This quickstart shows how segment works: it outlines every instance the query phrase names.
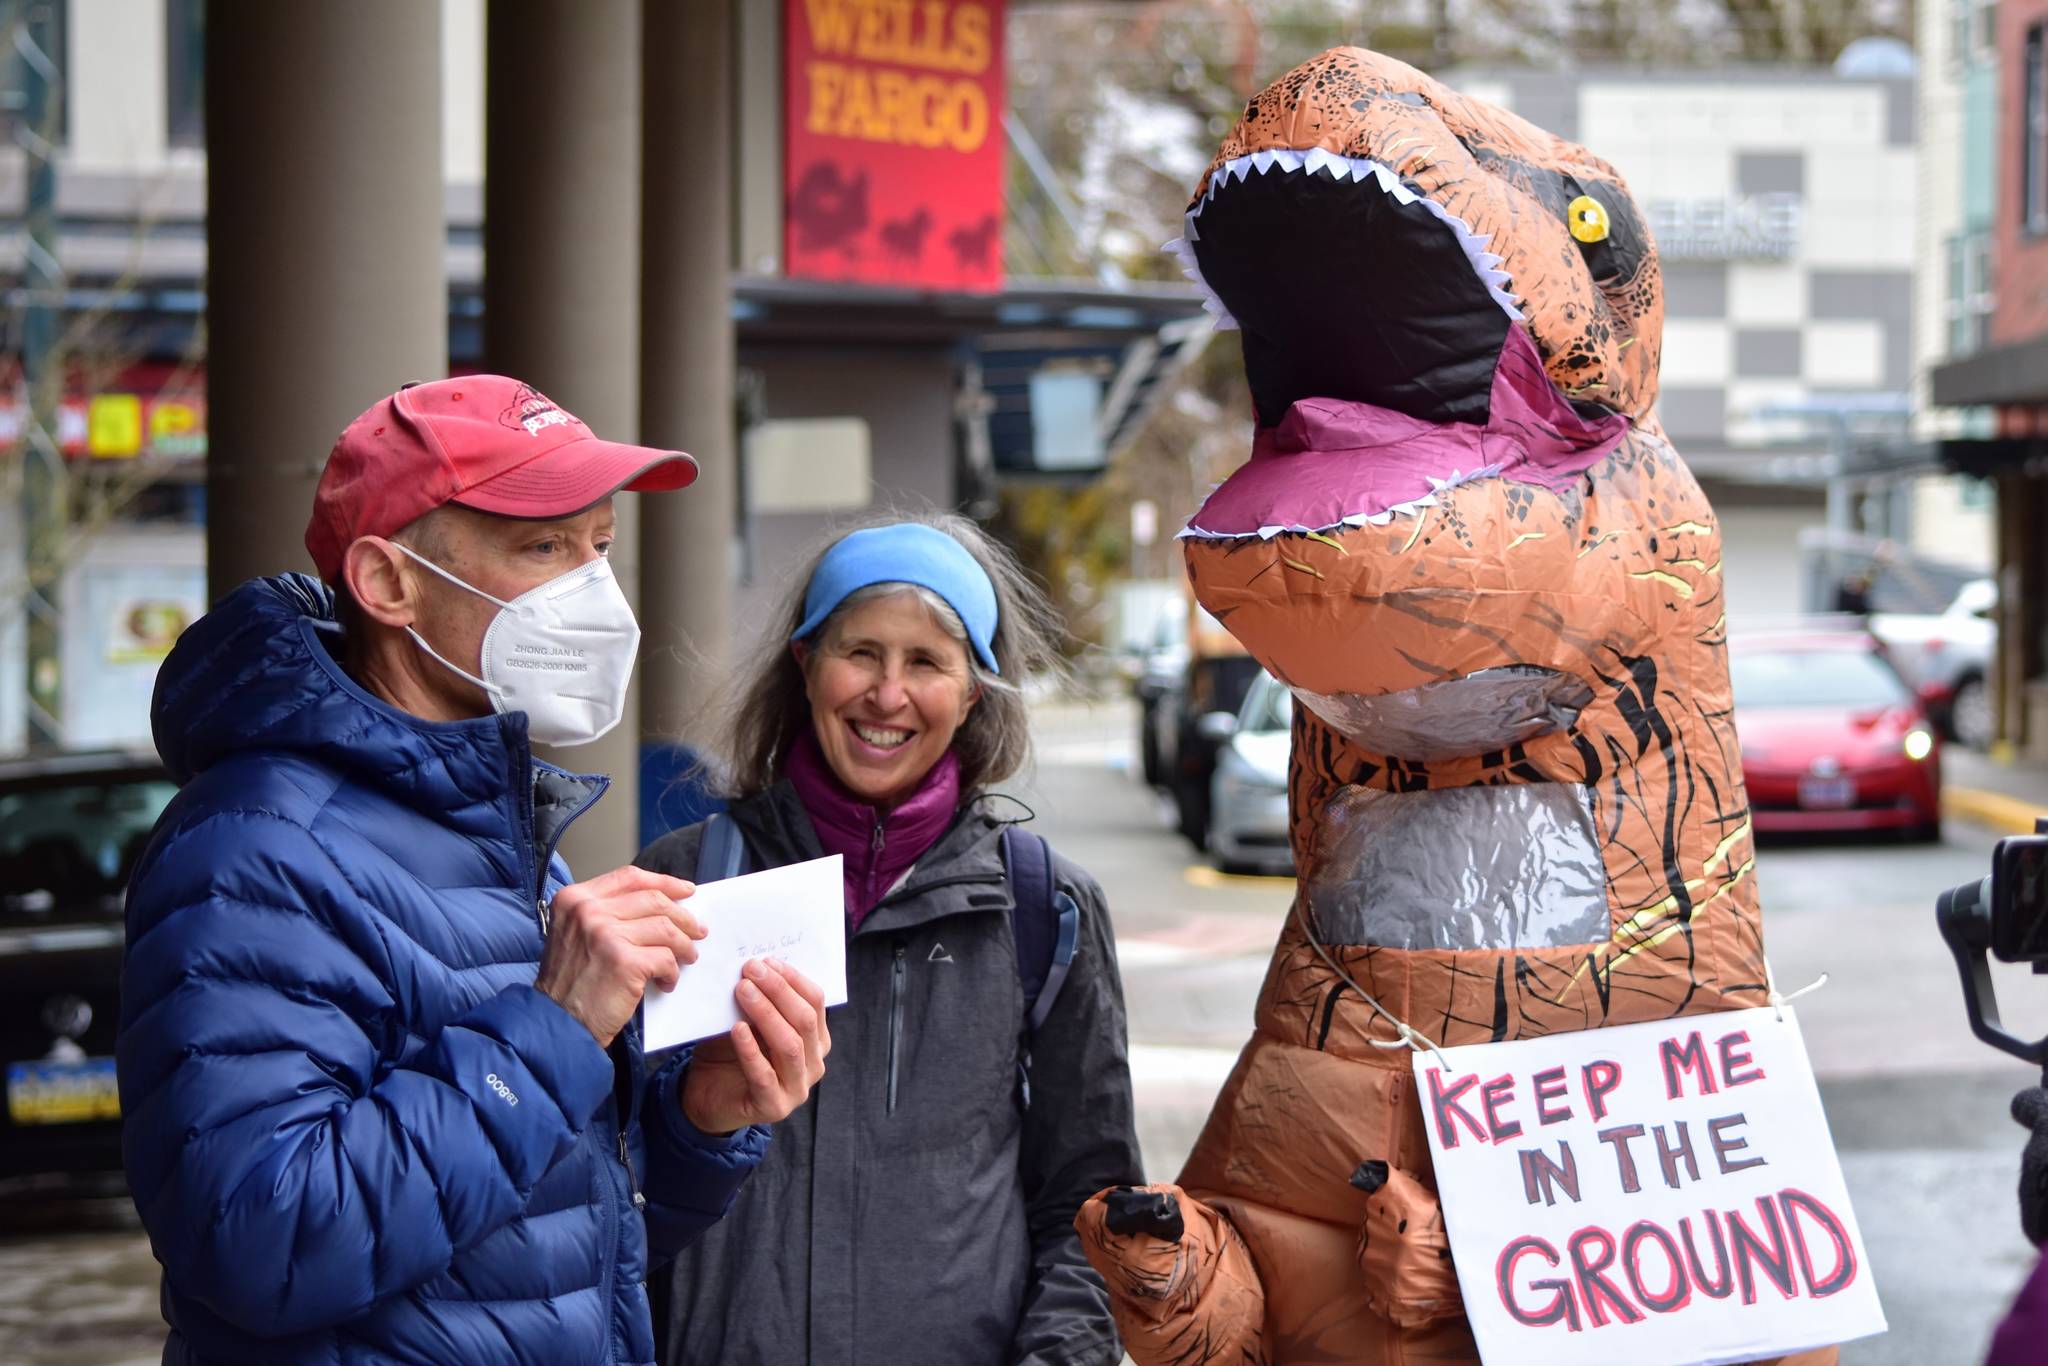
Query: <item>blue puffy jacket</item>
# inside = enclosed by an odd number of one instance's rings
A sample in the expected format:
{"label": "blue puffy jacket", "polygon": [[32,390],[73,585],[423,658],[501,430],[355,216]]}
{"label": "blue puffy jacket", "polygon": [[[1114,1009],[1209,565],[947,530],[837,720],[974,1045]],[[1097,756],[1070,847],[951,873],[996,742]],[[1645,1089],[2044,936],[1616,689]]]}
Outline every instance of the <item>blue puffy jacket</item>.
{"label": "blue puffy jacket", "polygon": [[183,788],[164,814],[131,884],[118,1061],[126,1164],[135,1201],[163,1271],[168,1363],[533,1363],[649,1363],[655,1358],[644,1282],[649,1253],[672,1254],[724,1213],[768,1141],[759,1127],[722,1141],[694,1131],[676,1101],[685,1058],[644,1079],[636,1029],[606,1053],[582,1025],[532,987],[542,943],[538,909],[568,877],[552,850],[561,828],[605,786],[532,760],[522,714],[431,724],[382,703],[351,681],[332,653],[332,594],[314,580],[290,575],[246,583],[185,634],[160,673],[153,712],[158,749]]}

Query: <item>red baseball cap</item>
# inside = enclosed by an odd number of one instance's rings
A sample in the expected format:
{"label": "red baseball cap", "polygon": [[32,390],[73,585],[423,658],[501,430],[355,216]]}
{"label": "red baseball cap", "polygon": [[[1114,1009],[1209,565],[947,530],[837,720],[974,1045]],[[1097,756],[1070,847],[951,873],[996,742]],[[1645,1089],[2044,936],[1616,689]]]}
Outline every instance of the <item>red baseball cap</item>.
{"label": "red baseball cap", "polygon": [[699,468],[689,454],[601,440],[581,421],[523,382],[499,375],[479,374],[406,386],[368,409],[345,429],[330,453],[317,487],[304,542],[322,579],[338,582],[347,548],[361,536],[388,536],[447,502],[509,518],[546,519],[576,515],[623,489],[652,492],[681,489],[695,481]]}

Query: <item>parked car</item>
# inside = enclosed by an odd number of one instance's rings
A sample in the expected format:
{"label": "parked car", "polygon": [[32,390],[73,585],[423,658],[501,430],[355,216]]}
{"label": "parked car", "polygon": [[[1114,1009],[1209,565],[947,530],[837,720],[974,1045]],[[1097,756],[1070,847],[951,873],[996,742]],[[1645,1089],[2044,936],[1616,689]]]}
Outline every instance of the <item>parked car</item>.
{"label": "parked car", "polygon": [[1996,581],[1986,578],[1965,583],[1949,606],[1938,614],[1879,613],[1870,619],[1870,629],[1884,643],[1894,663],[1918,691],[1932,719],[1947,737],[1977,750],[1988,748],[1995,727],[1987,682],[1996,648],[1998,601]]}
{"label": "parked car", "polygon": [[1757,832],[1890,830],[1927,841],[1940,838],[1940,740],[1917,698],[1874,637],[1862,630],[1818,630],[1731,639],[1730,663],[1745,779]]}
{"label": "parked car", "polygon": [[1188,662],[1181,686],[1161,699],[1158,722],[1163,744],[1162,762],[1168,791],[1173,798],[1178,831],[1199,850],[1207,850],[1211,811],[1212,785],[1222,730],[1220,722],[1204,723],[1204,718],[1220,714],[1226,722],[1236,717],[1261,669],[1256,660],[1242,653],[1193,655]]}
{"label": "parked car", "polygon": [[1146,786],[1159,786],[1167,782],[1171,738],[1167,731],[1167,718],[1174,710],[1169,697],[1184,684],[1189,652],[1184,638],[1168,638],[1158,643],[1142,657],[1131,688],[1139,703],[1138,746],[1142,776]]}
{"label": "parked car", "polygon": [[1293,872],[1287,797],[1288,767],[1294,699],[1289,689],[1261,670],[1237,713],[1213,712],[1202,717],[1199,727],[1215,747],[1206,847],[1218,866],[1227,871],[1247,870],[1285,875]]}
{"label": "parked car", "polygon": [[123,938],[123,901],[128,878],[175,786],[154,755],[100,752],[0,762],[0,1061],[5,1063],[6,1108],[0,1119],[0,1176],[120,1171],[119,1110],[113,1062]]}

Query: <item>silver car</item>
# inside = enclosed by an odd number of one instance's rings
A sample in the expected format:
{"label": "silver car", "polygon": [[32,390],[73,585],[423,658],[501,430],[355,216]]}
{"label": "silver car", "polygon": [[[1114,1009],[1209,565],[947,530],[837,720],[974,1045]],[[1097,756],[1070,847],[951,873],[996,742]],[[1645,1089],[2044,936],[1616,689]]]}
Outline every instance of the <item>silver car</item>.
{"label": "silver car", "polygon": [[1206,844],[1208,852],[1220,868],[1290,875],[1294,870],[1288,838],[1287,775],[1294,701],[1289,689],[1261,670],[1237,713],[1217,712],[1206,715],[1197,723],[1204,737],[1217,745],[1217,760],[1211,780],[1211,812]]}

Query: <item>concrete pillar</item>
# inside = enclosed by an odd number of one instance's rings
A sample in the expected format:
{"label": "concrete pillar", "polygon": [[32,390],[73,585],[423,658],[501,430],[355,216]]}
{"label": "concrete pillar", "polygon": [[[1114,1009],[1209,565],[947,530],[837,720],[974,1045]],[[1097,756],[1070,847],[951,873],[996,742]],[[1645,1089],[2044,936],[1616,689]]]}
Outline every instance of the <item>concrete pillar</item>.
{"label": "concrete pillar", "polygon": [[339,432],[362,409],[408,380],[438,378],[446,372],[445,216],[443,203],[440,5],[412,0],[211,0],[206,27],[209,280],[208,310],[209,428],[207,551],[209,590],[216,598],[249,577],[308,567],[302,537],[320,467]]}
{"label": "concrete pillar", "polygon": [[[484,226],[484,354],[487,367],[529,382],[610,439],[635,440],[639,431],[640,41],[641,7],[637,0],[490,0],[486,43]],[[638,850],[639,729],[637,688],[622,724],[593,744],[543,752],[544,757],[571,770],[609,774],[613,785],[604,799],[569,828],[561,848],[576,876],[586,878],[628,862]],[[638,494],[618,498],[619,530],[610,558],[629,599],[638,601]]]}
{"label": "concrete pillar", "polygon": [[643,52],[642,438],[651,444],[676,446],[694,453],[703,471],[696,486],[677,497],[647,500],[642,510],[642,603],[646,641],[641,714],[649,739],[683,734],[732,651],[737,499],[734,393],[736,360],[730,277],[733,254],[732,0],[694,0],[688,4],[646,5]]}

